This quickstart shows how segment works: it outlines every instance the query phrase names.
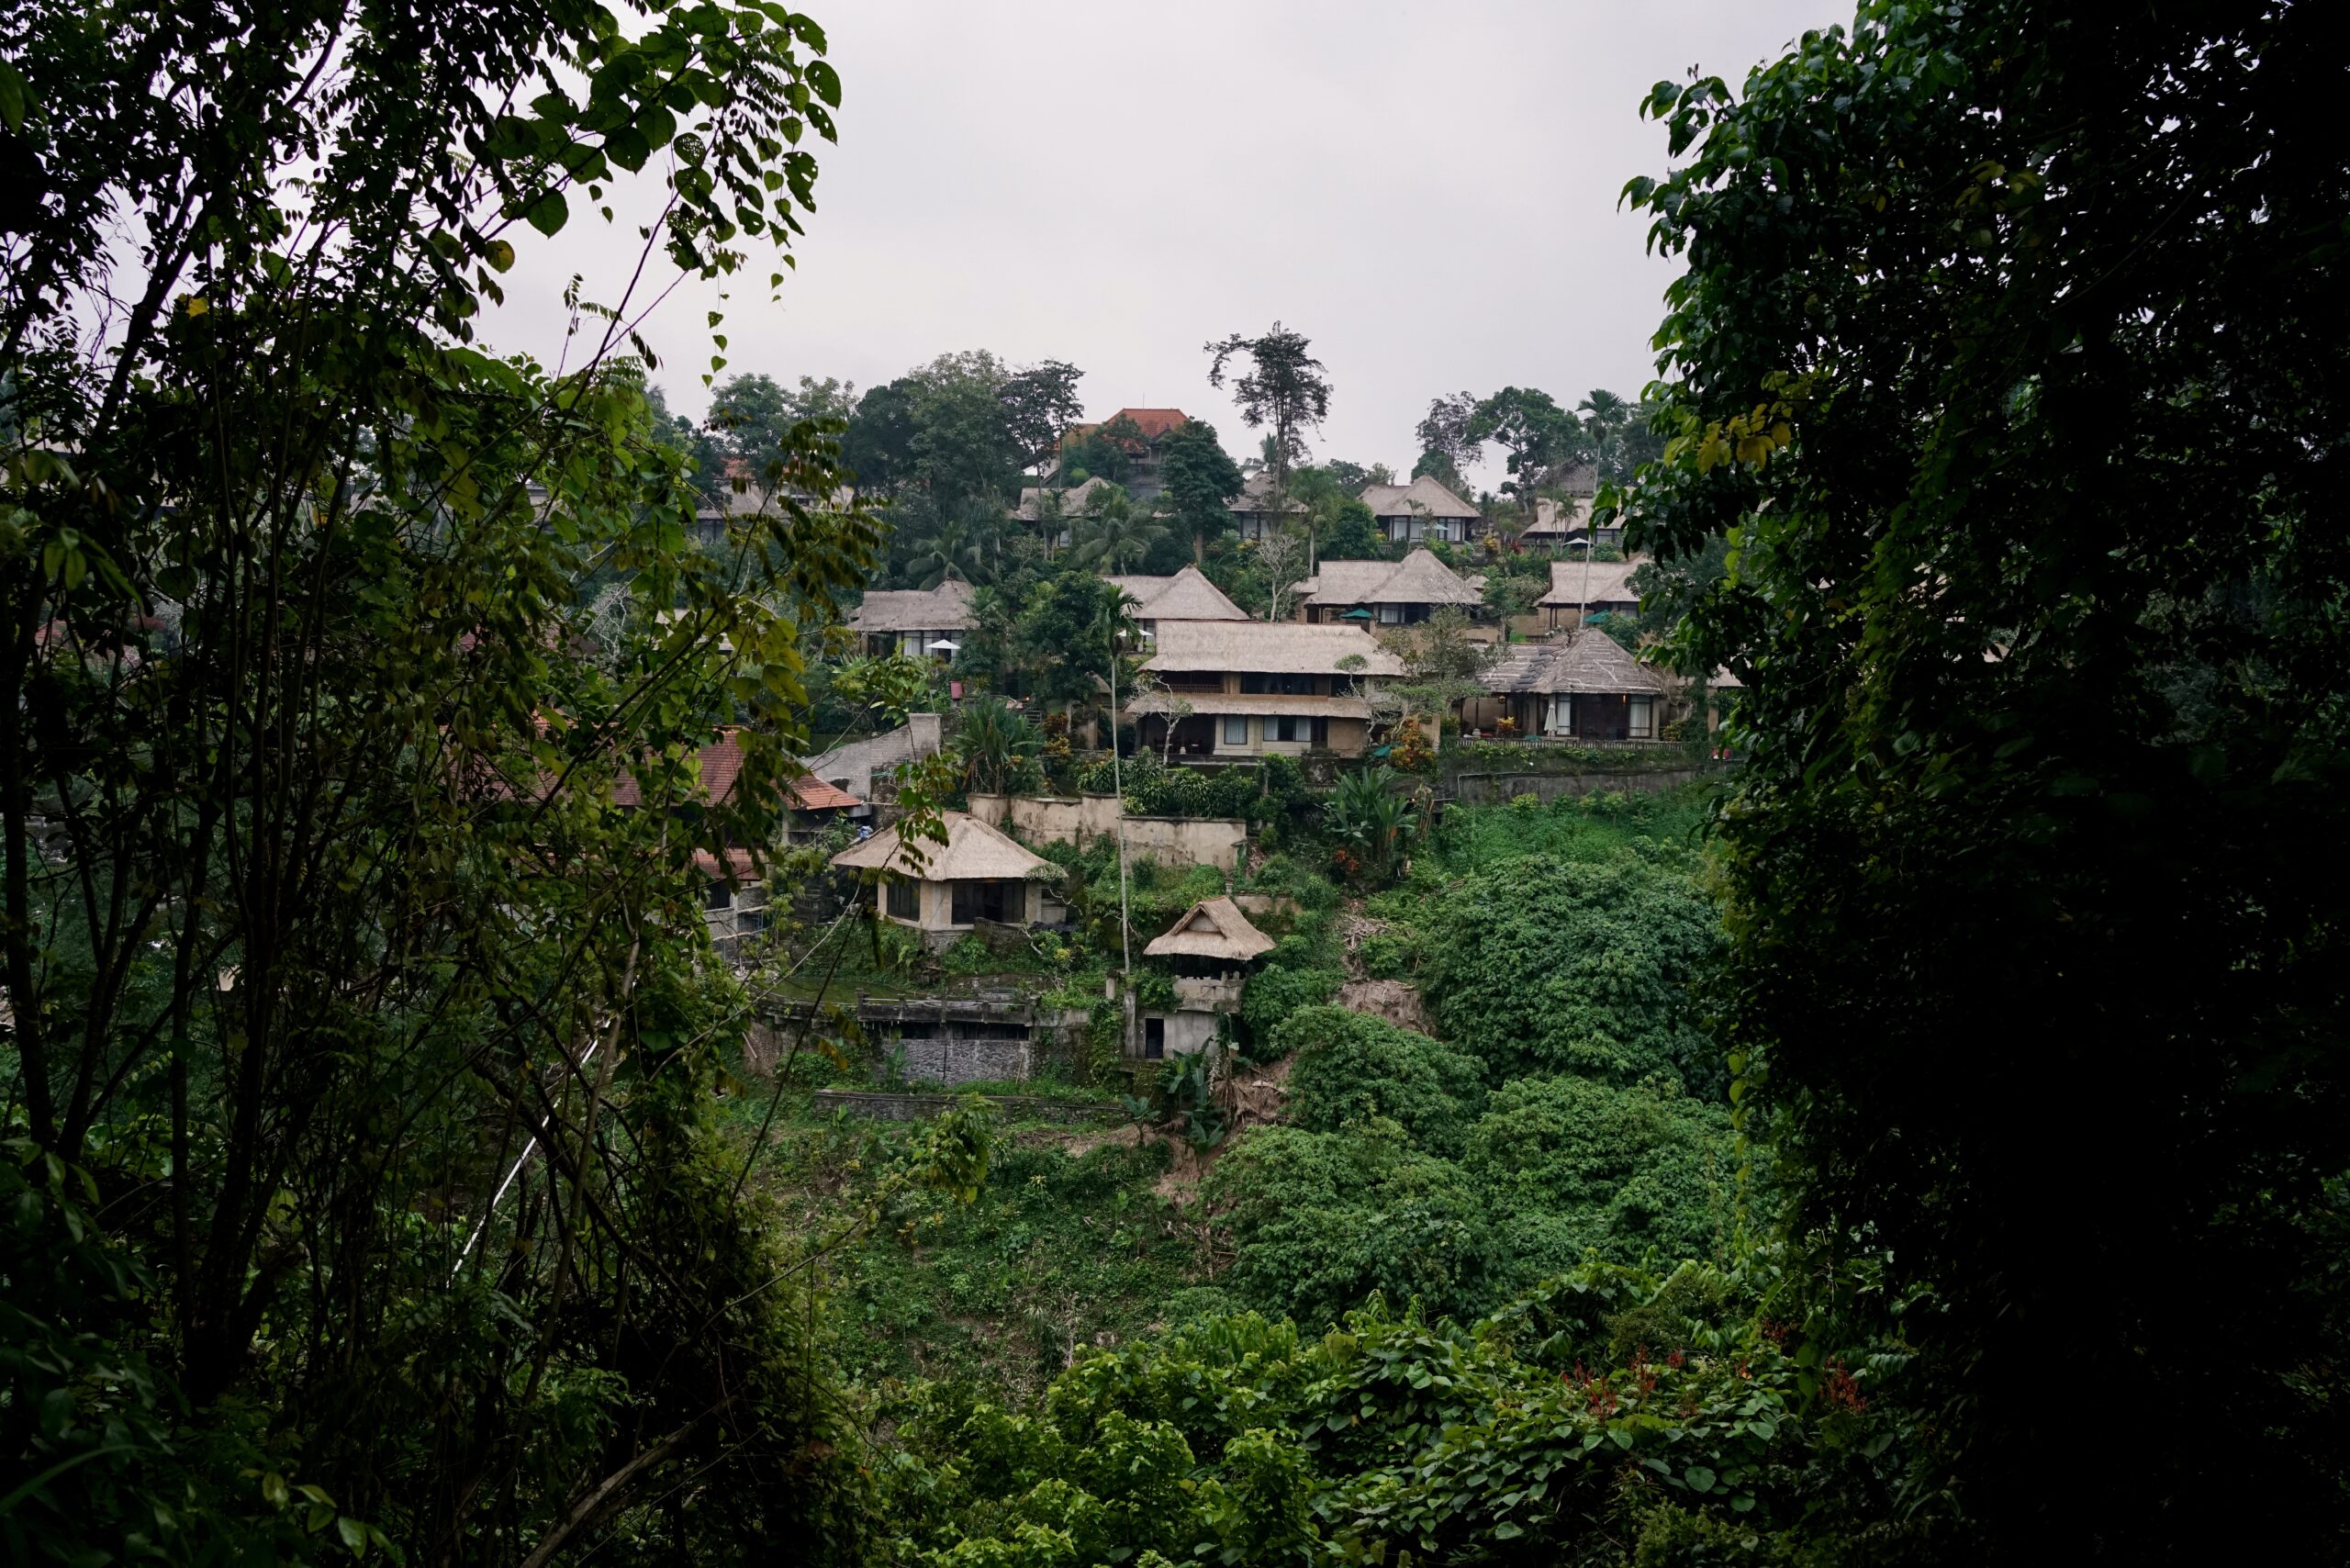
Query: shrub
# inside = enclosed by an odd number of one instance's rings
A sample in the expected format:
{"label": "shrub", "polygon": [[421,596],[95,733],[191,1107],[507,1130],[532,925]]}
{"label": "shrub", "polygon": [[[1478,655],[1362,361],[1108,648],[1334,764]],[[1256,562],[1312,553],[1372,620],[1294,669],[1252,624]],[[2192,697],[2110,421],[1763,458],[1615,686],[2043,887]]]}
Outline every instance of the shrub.
{"label": "shrub", "polygon": [[1571,1071],[1628,1083],[1659,1072],[1674,1075],[1694,1092],[1719,1094],[1728,1083],[1717,1051],[1702,1029],[1690,987],[1720,949],[1721,933],[1715,911],[1690,879],[1625,856],[1596,863],[1516,857],[1446,887],[1422,923],[1421,971],[1425,991],[1448,1038],[1475,1043],[1494,1078]]}
{"label": "shrub", "polygon": [[1591,1250],[1614,1261],[1636,1262],[1652,1247],[1667,1257],[1705,1258],[1714,1253],[1733,1177],[1731,1133],[1726,1108],[1684,1095],[1667,1082],[1624,1087],[1583,1078],[1523,1079],[1496,1089],[1482,1119],[1468,1133],[1461,1164],[1494,1206],[1498,1247],[1524,1281],[1571,1267]]}
{"label": "shrub", "polygon": [[1333,966],[1280,964],[1281,949],[1296,938],[1281,938],[1280,947],[1274,947],[1274,958],[1248,980],[1248,989],[1241,991],[1241,1023],[1246,1023],[1255,1055],[1267,1061],[1280,1054],[1275,1036],[1289,1015],[1304,1006],[1315,1006],[1333,998],[1347,976]]}
{"label": "shrub", "polygon": [[1224,1283],[1254,1303],[1315,1327],[1334,1322],[1377,1291],[1393,1304],[1421,1301],[1430,1315],[1469,1315],[1492,1302],[1499,1260],[1483,1196],[1453,1163],[1416,1149],[1400,1126],[1375,1121],[1333,1133],[1286,1126],[1253,1132],[1213,1170],[1207,1191],[1237,1253]]}
{"label": "shrub", "polygon": [[1289,1112],[1297,1126],[1328,1132],[1385,1117],[1401,1126],[1421,1148],[1449,1156],[1458,1154],[1484,1098],[1483,1063],[1441,1043],[1372,1016],[1326,1004],[1297,1008],[1274,1032],[1275,1053],[1295,1058],[1289,1081]]}

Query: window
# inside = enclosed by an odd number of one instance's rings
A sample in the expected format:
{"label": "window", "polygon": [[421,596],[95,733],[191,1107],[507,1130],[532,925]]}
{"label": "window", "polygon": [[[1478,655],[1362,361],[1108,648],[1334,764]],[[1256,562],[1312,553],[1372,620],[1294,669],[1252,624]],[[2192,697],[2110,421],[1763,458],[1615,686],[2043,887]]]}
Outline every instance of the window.
{"label": "window", "polygon": [[1024,906],[1024,884],[993,880],[961,879],[953,882],[951,924],[957,925],[972,924],[980,919],[1002,924],[1015,920],[1013,896],[1015,889],[1023,895],[1019,902]]}
{"label": "window", "polygon": [[1328,720],[1325,717],[1315,717],[1311,722],[1311,744],[1317,747],[1326,748],[1328,742]]}
{"label": "window", "polygon": [[1224,718],[1222,731],[1224,745],[1227,746],[1246,746],[1248,743],[1248,719],[1244,715],[1230,715]]}
{"label": "window", "polygon": [[1572,698],[1567,693],[1554,694],[1552,700],[1552,730],[1555,734],[1571,736],[1575,733],[1573,721]]}
{"label": "window", "polygon": [[1628,737],[1638,739],[1654,738],[1653,709],[1654,705],[1652,698],[1636,697],[1629,700],[1628,709]]}
{"label": "window", "polygon": [[1399,625],[1404,623],[1405,607],[1394,604],[1383,604],[1376,607],[1376,615],[1379,623],[1384,625]]}
{"label": "window", "polygon": [[1216,671],[1181,671],[1168,673],[1161,678],[1169,690],[1177,692],[1203,693],[1220,693],[1223,689],[1223,675]]}
{"label": "window", "polygon": [[919,921],[921,902],[920,884],[912,879],[892,875],[885,882],[886,913],[890,917],[909,921]]}
{"label": "window", "polygon": [[732,892],[723,880],[712,877],[706,884],[703,896],[703,905],[706,910],[722,910],[729,908],[732,902]]}
{"label": "window", "polygon": [[1300,739],[1300,720],[1292,716],[1281,716],[1266,720],[1268,727],[1267,739],[1284,743],[1294,743]]}
{"label": "window", "polygon": [[1165,1019],[1157,1017],[1144,1019],[1144,1034],[1143,1055],[1146,1059],[1156,1060],[1163,1059],[1165,1056]]}

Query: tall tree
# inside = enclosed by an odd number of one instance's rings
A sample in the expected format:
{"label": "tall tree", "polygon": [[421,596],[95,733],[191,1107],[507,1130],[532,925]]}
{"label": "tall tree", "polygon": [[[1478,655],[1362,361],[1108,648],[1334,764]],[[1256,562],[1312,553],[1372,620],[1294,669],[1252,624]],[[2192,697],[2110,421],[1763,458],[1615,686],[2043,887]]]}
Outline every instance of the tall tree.
{"label": "tall tree", "polygon": [[[798,232],[840,88],[814,22],[775,6],[459,0],[431,6],[151,4],[108,11],[31,0],[0,31],[0,151],[15,205],[0,240],[0,1049],[12,1150],[0,1158],[0,1460],[10,1554],[31,1562],[293,1561],[395,1546],[411,1561],[539,1564],[591,1543],[629,1558],[738,1560],[784,1538],[813,1559],[856,1562],[858,1479],[800,1311],[806,1249],[760,1225],[707,1110],[744,1000],[717,975],[697,917],[695,853],[767,842],[802,723],[799,626],[824,624],[878,543],[871,517],[782,506],[724,560],[687,545],[696,501],[683,459],[652,421],[636,327],[670,271],[722,283]],[[473,342],[519,252],[640,183],[651,186],[632,292],[579,311],[561,375]],[[731,729],[744,767],[727,801],[700,788],[698,751]],[[790,450],[794,489],[825,494],[838,472],[822,442]],[[618,579],[627,603],[598,616],[591,593]]]}
{"label": "tall tree", "polygon": [[1483,442],[1472,433],[1477,421],[1478,398],[1468,391],[1435,398],[1415,431],[1422,450],[1413,470],[1414,478],[1429,474],[1460,494],[1466,495],[1464,471],[1482,455]]}
{"label": "tall tree", "polygon": [[1194,565],[1203,565],[1207,541],[1234,528],[1227,503],[1242,487],[1243,475],[1222,446],[1214,427],[1200,420],[1188,420],[1162,438],[1160,452],[1163,505],[1181,531],[1192,540]]}
{"label": "tall tree", "polygon": [[1479,447],[1491,441],[1506,450],[1505,467],[1512,476],[1502,487],[1529,510],[1538,493],[1553,483],[1561,468],[1592,456],[1591,440],[1574,416],[1539,389],[1509,386],[1480,401],[1471,414],[1466,434]]}
{"label": "tall tree", "polygon": [[1105,486],[1092,494],[1077,530],[1074,557],[1080,564],[1102,564],[1113,573],[1133,569],[1153,546],[1168,537],[1169,530],[1145,508],[1135,504],[1125,490],[1116,486]]}
{"label": "tall tree", "polygon": [[1310,340],[1276,321],[1265,333],[1253,338],[1239,333],[1203,346],[1212,361],[1208,380],[1211,387],[1225,388],[1233,362],[1246,358],[1248,371],[1231,379],[1232,389],[1246,424],[1251,429],[1267,428],[1271,444],[1266,449],[1276,500],[1287,494],[1289,468],[1308,455],[1304,436],[1326,417],[1332,391],[1321,362],[1310,356]]}
{"label": "tall tree", "polygon": [[917,388],[910,377],[869,388],[857,402],[842,440],[842,457],[865,492],[886,498],[894,496],[913,469]]}
{"label": "tall tree", "polygon": [[[1784,1150],[1796,1242],[1825,1263],[1857,1241],[1884,1257],[1881,1289],[1864,1299],[1796,1291],[1785,1313],[1822,1356],[1880,1309],[1922,1350],[1904,1382],[1938,1396],[1913,1496],[1953,1487],[1984,1539],[1953,1544],[1958,1560],[2201,1561],[2251,1537],[2276,1561],[2340,1561],[2350,1549],[2350,1324],[2342,1178],[2350,1161],[2350,532],[2340,526],[2350,342],[2350,160],[2335,129],[2346,40],[2317,6],[2082,7],[2021,0],[1929,7],[1868,0],[1852,28],[1814,32],[1735,92],[1718,78],[1657,85],[1647,107],[1668,123],[1676,173],[1629,186],[1661,251],[1686,259],[1658,341],[1673,442],[1631,503],[1633,540],[1682,557],[1725,535],[1730,573],[1695,602],[1678,643],[1685,668],[1736,671],[1747,764],[1721,825],[1736,951],[1723,999],[1746,1126]],[[2077,1421],[2052,1406],[2052,1379],[2095,1394]]]}
{"label": "tall tree", "polygon": [[1012,373],[997,390],[1003,424],[1009,440],[1026,469],[1039,470],[1058,453],[1064,434],[1082,414],[1083,405],[1075,388],[1085,373],[1075,366],[1059,361],[1047,361]]}

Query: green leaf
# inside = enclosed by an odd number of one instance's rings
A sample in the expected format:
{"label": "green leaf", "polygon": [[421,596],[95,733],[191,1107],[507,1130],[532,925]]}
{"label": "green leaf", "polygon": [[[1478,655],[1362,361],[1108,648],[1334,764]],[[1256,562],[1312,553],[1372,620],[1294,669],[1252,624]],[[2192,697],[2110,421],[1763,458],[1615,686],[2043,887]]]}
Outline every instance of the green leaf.
{"label": "green leaf", "polygon": [[564,227],[568,218],[567,201],[561,190],[550,190],[534,201],[525,215],[532,226],[544,235],[553,236]]}
{"label": "green leaf", "polygon": [[351,1549],[355,1556],[364,1554],[367,1542],[366,1529],[362,1522],[348,1516],[342,1516],[336,1519],[337,1531],[343,1543]]}
{"label": "green leaf", "polygon": [[1692,1490],[1702,1494],[1712,1490],[1716,1481],[1716,1473],[1709,1468],[1700,1465],[1692,1465],[1685,1470],[1684,1478]]}
{"label": "green leaf", "polygon": [[644,135],[632,126],[623,126],[610,132],[604,140],[603,150],[611,162],[632,173],[642,168],[651,154],[651,146]]}
{"label": "green leaf", "polygon": [[24,78],[5,61],[0,61],[0,122],[4,122],[12,133],[22,132],[27,99],[27,84]]}

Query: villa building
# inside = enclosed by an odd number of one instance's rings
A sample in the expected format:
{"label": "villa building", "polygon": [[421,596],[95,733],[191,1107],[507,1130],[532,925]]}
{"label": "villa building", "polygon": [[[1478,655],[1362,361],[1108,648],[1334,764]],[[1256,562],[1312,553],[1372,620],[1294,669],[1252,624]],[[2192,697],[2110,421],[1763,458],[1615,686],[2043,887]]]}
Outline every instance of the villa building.
{"label": "villa building", "polygon": [[1404,666],[1358,624],[1311,625],[1290,622],[1181,621],[1158,622],[1155,651],[1143,666],[1158,689],[1140,693],[1127,707],[1143,745],[1189,757],[1246,758],[1324,748],[1344,756],[1359,756],[1370,745],[1373,710],[1365,694],[1376,678],[1402,676]]}

